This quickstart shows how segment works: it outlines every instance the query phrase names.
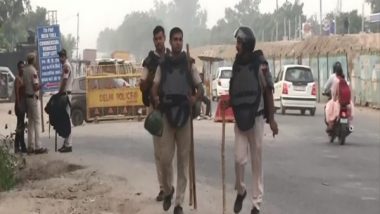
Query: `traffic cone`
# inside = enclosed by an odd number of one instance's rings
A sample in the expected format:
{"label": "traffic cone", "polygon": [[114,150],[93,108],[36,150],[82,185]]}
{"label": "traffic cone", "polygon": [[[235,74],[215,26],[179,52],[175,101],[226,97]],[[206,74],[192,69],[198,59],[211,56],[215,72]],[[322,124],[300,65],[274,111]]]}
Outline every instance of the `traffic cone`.
{"label": "traffic cone", "polygon": [[[229,95],[222,95],[219,100],[216,112],[214,119],[214,122],[221,122],[223,121],[222,114],[222,102],[229,100]],[[233,108],[229,108],[225,110],[225,121],[228,122],[234,122],[235,120],[234,115],[232,109]]]}

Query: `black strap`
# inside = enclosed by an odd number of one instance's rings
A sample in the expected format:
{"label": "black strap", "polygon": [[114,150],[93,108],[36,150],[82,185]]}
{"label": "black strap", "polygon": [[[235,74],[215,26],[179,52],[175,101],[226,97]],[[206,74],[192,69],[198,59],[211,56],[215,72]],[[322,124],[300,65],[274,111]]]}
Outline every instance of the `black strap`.
{"label": "black strap", "polygon": [[265,111],[264,109],[262,110],[261,110],[256,113],[256,117],[258,117],[264,115]]}
{"label": "black strap", "polygon": [[38,99],[39,97],[36,95],[28,95],[27,93],[26,97],[29,98],[34,98]]}

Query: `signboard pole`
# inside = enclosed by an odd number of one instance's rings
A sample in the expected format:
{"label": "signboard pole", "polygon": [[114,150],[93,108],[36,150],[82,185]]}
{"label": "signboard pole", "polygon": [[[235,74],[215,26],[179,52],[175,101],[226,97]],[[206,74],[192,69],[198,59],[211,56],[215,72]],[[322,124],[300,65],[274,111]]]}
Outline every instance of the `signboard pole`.
{"label": "signboard pole", "polygon": [[[40,89],[39,92],[40,107],[41,121],[41,130],[43,134],[45,132],[44,119],[43,102],[43,98],[42,85],[41,78],[42,72],[41,74],[41,69],[38,69],[40,72],[38,76],[39,76]],[[39,55],[37,55],[36,66],[38,68],[40,68],[40,64],[39,61],[40,63]]]}
{"label": "signboard pole", "polygon": [[39,94],[40,98],[40,107],[41,119],[42,133],[46,132],[45,131],[44,121],[44,117],[43,102],[43,93],[40,89],[40,96]]}

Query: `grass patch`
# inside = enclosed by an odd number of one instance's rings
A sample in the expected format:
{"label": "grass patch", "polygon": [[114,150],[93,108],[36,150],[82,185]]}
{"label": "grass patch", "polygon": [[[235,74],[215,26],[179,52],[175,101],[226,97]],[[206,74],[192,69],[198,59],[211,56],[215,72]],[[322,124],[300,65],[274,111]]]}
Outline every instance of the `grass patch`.
{"label": "grass patch", "polygon": [[0,146],[0,191],[6,191],[12,188],[16,184],[15,177],[16,166],[14,162],[14,157],[10,154],[6,148],[1,145]]}

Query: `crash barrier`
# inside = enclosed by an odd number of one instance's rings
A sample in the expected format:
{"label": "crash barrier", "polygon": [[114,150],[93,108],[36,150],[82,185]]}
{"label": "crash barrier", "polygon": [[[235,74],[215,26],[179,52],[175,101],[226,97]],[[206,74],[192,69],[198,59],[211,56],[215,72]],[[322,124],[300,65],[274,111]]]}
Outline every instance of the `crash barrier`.
{"label": "crash barrier", "polygon": [[[219,100],[217,108],[214,119],[214,122],[223,122],[223,117],[222,112],[223,114],[222,104],[224,101],[229,100],[229,95],[222,95]],[[231,123],[235,122],[234,114],[233,113],[232,108],[229,108],[225,110],[225,122],[229,122]]]}
{"label": "crash barrier", "polygon": [[87,67],[86,76],[86,93],[87,118],[89,121],[96,120],[119,119],[140,119],[145,118],[148,112],[142,101],[142,94],[138,86],[142,70],[142,67],[138,65],[126,64],[108,64],[106,65],[96,65]]}

